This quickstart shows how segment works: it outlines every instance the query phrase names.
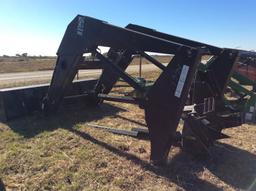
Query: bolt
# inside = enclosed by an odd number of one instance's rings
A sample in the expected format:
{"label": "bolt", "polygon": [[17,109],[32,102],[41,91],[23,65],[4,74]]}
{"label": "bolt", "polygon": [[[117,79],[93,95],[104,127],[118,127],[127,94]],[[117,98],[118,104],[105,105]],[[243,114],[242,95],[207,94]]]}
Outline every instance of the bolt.
{"label": "bolt", "polygon": [[191,49],[189,49],[187,50],[187,54],[190,58],[192,56],[192,52]]}

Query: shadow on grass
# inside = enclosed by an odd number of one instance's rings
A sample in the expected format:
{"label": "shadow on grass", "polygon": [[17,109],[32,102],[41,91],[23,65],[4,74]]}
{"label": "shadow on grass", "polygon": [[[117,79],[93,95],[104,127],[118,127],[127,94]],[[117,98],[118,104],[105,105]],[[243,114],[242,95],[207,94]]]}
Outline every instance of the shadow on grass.
{"label": "shadow on grass", "polygon": [[202,161],[198,161],[183,153],[173,156],[169,165],[161,168],[153,166],[149,163],[132,154],[128,153],[95,138],[90,135],[75,128],[73,128],[76,124],[100,119],[110,115],[113,116],[124,109],[105,103],[98,107],[88,109],[84,108],[86,106],[72,107],[65,110],[62,110],[55,115],[47,118],[40,116],[39,115],[18,120],[8,123],[10,128],[27,138],[32,137],[44,131],[50,131],[59,128],[63,128],[68,130],[73,133],[78,135],[87,140],[102,147],[119,156],[131,161],[137,165],[141,166],[145,170],[150,171],[159,176],[167,178],[170,181],[175,183],[186,190],[193,190],[191,191],[204,190],[211,191],[224,190],[218,187],[214,184],[214,180],[208,183],[207,177],[200,176],[200,180],[197,175],[204,172],[207,169],[225,183],[237,189],[245,190],[250,188],[251,191],[256,190],[256,185],[252,186],[252,184],[255,180],[256,176],[256,156],[244,150],[222,143],[218,143],[218,147],[211,148],[214,154],[213,158]]}
{"label": "shadow on grass", "polygon": [[115,115],[115,117],[117,117],[123,120],[130,121],[128,122],[134,123],[138,125],[143,127],[147,127],[147,125],[145,124],[132,119],[119,115]]}
{"label": "shadow on grass", "polygon": [[85,122],[88,122],[101,119],[107,116],[112,116],[121,111],[124,111],[124,109],[105,103],[95,107],[90,107],[90,109],[85,105],[75,105],[65,106],[65,108],[61,108],[57,113],[50,116],[46,117],[39,113],[32,116],[24,117],[22,119],[18,119],[14,121],[8,122],[7,124],[14,132],[18,133],[26,138],[31,138],[44,131],[51,131],[56,129],[61,128],[69,130],[70,129],[77,124]]}
{"label": "shadow on grass", "polygon": [[256,156],[248,152],[231,146],[223,143],[218,143],[220,147],[213,147],[215,154],[213,158],[202,161],[200,161],[192,158],[186,154],[181,152],[172,158],[170,164],[164,167],[156,167],[147,162],[142,160],[136,156],[123,151],[95,138],[84,132],[75,129],[71,129],[70,131],[93,143],[98,145],[108,150],[117,155],[133,162],[137,165],[139,165],[145,170],[150,171],[158,175],[166,178],[175,183],[186,190],[197,191],[205,190],[210,191],[224,190],[221,188],[219,188],[206,180],[200,179],[195,175],[207,169],[221,180],[227,184],[238,189],[246,190],[251,187],[251,191],[255,190],[255,184],[252,188],[252,184],[256,177]]}
{"label": "shadow on grass", "polygon": [[3,182],[1,178],[0,179],[0,191],[5,191],[5,187]]}
{"label": "shadow on grass", "polygon": [[239,189],[251,191],[256,191],[256,155],[249,152],[227,144],[221,143],[217,145],[219,147],[213,147],[212,149],[215,154],[213,162],[207,164],[207,169],[210,171],[223,181],[232,186]]}

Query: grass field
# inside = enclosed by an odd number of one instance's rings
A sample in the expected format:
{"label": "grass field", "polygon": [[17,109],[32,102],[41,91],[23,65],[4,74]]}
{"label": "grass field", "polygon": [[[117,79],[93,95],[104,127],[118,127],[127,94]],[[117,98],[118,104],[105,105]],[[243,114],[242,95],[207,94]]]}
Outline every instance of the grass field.
{"label": "grass field", "polygon": [[[37,57],[29,57],[25,58],[11,57],[3,58],[5,57],[0,57],[0,73],[4,73],[21,72],[29,72],[36,71],[49,70],[53,70],[55,66],[56,62],[56,58],[54,57],[41,57],[43,58]],[[171,56],[161,56],[155,55],[154,58],[163,63],[167,63],[171,60]],[[140,63],[140,59],[138,58],[134,58],[132,62],[132,64],[138,64]],[[142,58],[142,64],[146,64],[149,63],[146,59]]]}
{"label": "grass field", "polygon": [[6,58],[0,57],[0,73],[22,72],[27,72],[45,70],[50,70],[54,68],[56,60],[56,58],[55,57],[39,58],[41,57],[29,58],[31,57],[25,58],[20,58],[12,57]]}
{"label": "grass field", "polygon": [[[7,190],[123,190],[127,191],[134,190],[193,190],[197,191],[205,190],[209,191],[220,190],[256,190],[255,180],[256,176],[256,127],[248,124],[238,128],[224,130],[232,138],[220,141],[211,150],[213,154],[209,159],[199,160],[181,152],[180,148],[173,147],[169,155],[169,165],[163,168],[152,166],[149,162],[150,146],[148,141],[135,139],[130,137],[115,135],[108,132],[90,127],[88,123],[130,130],[132,127],[145,126],[143,110],[133,105],[106,102],[98,107],[88,107],[84,105],[66,107],[53,116],[46,118],[38,114],[6,123],[0,123],[0,190],[2,185]],[[143,74],[151,80],[157,73]],[[120,92],[120,88],[114,88],[115,93]],[[131,89],[125,88],[121,91],[127,91]]]}

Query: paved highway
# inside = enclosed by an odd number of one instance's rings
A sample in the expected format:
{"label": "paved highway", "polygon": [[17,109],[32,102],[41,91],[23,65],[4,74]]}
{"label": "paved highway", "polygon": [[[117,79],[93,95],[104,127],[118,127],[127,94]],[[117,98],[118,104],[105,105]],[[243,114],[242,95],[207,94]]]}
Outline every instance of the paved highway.
{"label": "paved highway", "polygon": [[[8,73],[0,74],[0,85],[7,84],[21,83],[32,82],[46,81],[51,79],[53,72],[52,70],[48,70],[46,71],[40,71],[28,72]],[[99,69],[95,69],[91,70],[80,70],[79,73],[79,79],[83,79],[95,77],[99,76],[101,74],[101,70]],[[158,69],[156,66],[149,64],[142,66],[142,70],[143,72],[154,71]],[[139,65],[131,65],[126,70],[128,73],[137,72],[139,71]]]}

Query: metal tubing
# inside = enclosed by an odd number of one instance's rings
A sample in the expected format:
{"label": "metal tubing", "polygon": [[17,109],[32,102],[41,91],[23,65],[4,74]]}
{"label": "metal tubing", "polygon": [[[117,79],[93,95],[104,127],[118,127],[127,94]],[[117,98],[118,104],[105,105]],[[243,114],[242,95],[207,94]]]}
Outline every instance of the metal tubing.
{"label": "metal tubing", "polygon": [[159,68],[164,71],[166,67],[161,63],[159,62],[155,59],[144,52],[139,53],[145,58],[155,65]]}
{"label": "metal tubing", "polygon": [[121,102],[124,103],[139,104],[139,102],[133,98],[131,97],[126,96],[120,97],[122,96],[116,96],[104,94],[98,94],[98,98],[100,98],[107,101]]}
{"label": "metal tubing", "polygon": [[112,71],[116,73],[124,80],[130,85],[137,90],[142,91],[140,92],[144,92],[145,91],[143,87],[138,84],[132,77],[122,70],[117,66],[113,64],[104,56],[98,52],[96,52],[96,55],[102,62],[104,64],[108,67],[112,69]]}

